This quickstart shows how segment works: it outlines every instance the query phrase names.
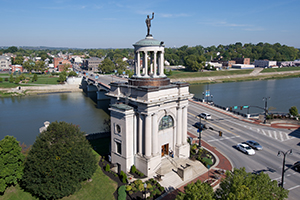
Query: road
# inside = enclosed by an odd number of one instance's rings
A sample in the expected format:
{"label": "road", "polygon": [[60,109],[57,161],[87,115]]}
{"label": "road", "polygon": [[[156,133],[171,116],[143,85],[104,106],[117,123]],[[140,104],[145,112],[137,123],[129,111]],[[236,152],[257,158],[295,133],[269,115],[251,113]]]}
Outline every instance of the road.
{"label": "road", "polygon": [[[279,150],[285,152],[292,148],[293,153],[286,156],[286,168],[292,166],[296,161],[300,160],[300,130],[295,131],[284,129],[277,129],[270,127],[249,123],[209,108],[190,101],[189,103],[188,116],[188,130],[197,137],[198,135],[197,130],[193,125],[200,120],[196,116],[203,112],[210,113],[213,119],[207,120],[202,119],[202,123],[207,125],[207,129],[202,132],[202,139],[209,143],[210,145],[216,147],[221,152],[228,157],[232,164],[236,168],[245,167],[247,172],[252,172],[256,173],[263,172],[269,174],[270,178],[279,182],[281,182],[282,165],[283,161],[283,155],[278,157],[277,154]],[[299,199],[300,191],[300,173],[293,170],[294,169],[290,169],[285,172],[284,187],[289,190],[289,200],[294,200]],[[263,151],[256,151],[255,155],[249,156],[236,149],[234,145],[251,139],[260,143],[263,147]],[[221,138],[218,131],[222,131],[223,135]]]}

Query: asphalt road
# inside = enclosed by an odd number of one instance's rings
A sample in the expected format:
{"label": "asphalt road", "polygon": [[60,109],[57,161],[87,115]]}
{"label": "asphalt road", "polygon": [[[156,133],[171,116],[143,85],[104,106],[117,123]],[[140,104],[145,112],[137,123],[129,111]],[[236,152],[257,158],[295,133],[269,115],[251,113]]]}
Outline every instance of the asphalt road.
{"label": "asphalt road", "polygon": [[[285,152],[292,149],[293,153],[286,156],[285,168],[292,166],[296,161],[300,160],[300,130],[295,131],[284,129],[276,129],[271,127],[259,125],[242,121],[233,117],[189,101],[188,118],[188,130],[196,136],[198,136],[197,129],[193,125],[200,120],[195,116],[203,112],[210,113],[213,119],[207,120],[201,120],[208,128],[202,132],[202,139],[218,149],[221,152],[228,157],[232,164],[236,168],[245,167],[247,172],[252,172],[256,173],[263,172],[269,174],[270,178],[279,182],[281,182],[281,178],[283,159],[283,155],[277,156],[278,151],[282,151]],[[288,199],[293,200],[299,199],[300,191],[300,173],[293,170],[294,169],[290,169],[285,172],[284,181],[284,188],[290,190]],[[263,147],[263,151],[256,151],[254,156],[249,156],[236,149],[234,145],[251,139],[260,143]],[[222,137],[220,137],[218,131],[222,131]]]}

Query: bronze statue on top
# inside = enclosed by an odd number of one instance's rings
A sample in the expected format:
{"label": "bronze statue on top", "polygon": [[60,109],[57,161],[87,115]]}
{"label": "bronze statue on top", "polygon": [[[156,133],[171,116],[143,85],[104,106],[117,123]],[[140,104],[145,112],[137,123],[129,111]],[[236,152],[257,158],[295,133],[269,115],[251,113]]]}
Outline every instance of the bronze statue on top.
{"label": "bronze statue on top", "polygon": [[153,36],[150,34],[151,20],[154,19],[154,11],[152,14],[152,18],[149,18],[149,15],[147,15],[147,18],[145,22],[146,22],[147,29],[147,33],[146,37],[149,36]]}

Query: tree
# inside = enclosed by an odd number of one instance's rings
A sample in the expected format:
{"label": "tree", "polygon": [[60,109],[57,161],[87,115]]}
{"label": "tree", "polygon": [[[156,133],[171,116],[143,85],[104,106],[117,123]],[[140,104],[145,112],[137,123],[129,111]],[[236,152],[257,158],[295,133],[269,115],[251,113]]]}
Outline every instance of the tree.
{"label": "tree", "polygon": [[296,106],[292,106],[289,110],[289,113],[294,116],[298,116],[298,111]]}
{"label": "tree", "polygon": [[25,59],[21,56],[16,56],[15,60],[14,58],[14,63],[12,64],[22,65],[24,60]]}
{"label": "tree", "polygon": [[264,173],[257,174],[247,173],[244,167],[240,169],[236,169],[232,172],[228,171],[226,173],[226,178],[221,181],[220,186],[221,187],[216,190],[215,195],[216,199],[225,200],[230,199],[234,200],[243,199],[258,199],[262,200],[273,199],[280,200],[284,199],[288,197],[288,191],[281,187],[279,187],[277,181],[275,180],[272,181],[268,175]]}
{"label": "tree", "polygon": [[15,185],[22,178],[23,170],[24,155],[21,152],[22,149],[19,144],[15,137],[11,136],[5,136],[5,138],[0,141],[0,189],[0,193],[3,193],[5,191],[6,187],[10,185]]}
{"label": "tree", "polygon": [[103,63],[99,64],[99,71],[101,71],[103,73],[108,73],[113,72],[114,68],[115,70],[115,66],[114,64],[109,58],[105,58],[102,62]]}
{"label": "tree", "polygon": [[188,185],[184,187],[184,193],[180,192],[179,195],[176,196],[176,200],[183,200],[198,199],[213,200],[214,194],[213,189],[209,184],[205,183],[202,183],[199,179],[197,182],[188,184]]}
{"label": "tree", "polygon": [[194,55],[190,55],[185,57],[185,64],[188,71],[198,71],[203,68],[205,64],[205,60],[204,56]]}
{"label": "tree", "polygon": [[32,82],[34,82],[38,80],[37,74],[34,74],[32,78]]}
{"label": "tree", "polygon": [[64,122],[54,122],[49,125],[46,131],[39,134],[28,155],[24,165],[24,173],[21,184],[22,187],[36,197],[43,199],[58,199],[72,194],[81,187],[81,182],[90,178],[91,178],[97,167],[97,160],[90,145],[84,135],[85,133],[80,131],[78,126]]}
{"label": "tree", "polygon": [[58,81],[61,83],[64,83],[62,82],[66,81],[66,77],[62,72],[61,74],[60,72]]}

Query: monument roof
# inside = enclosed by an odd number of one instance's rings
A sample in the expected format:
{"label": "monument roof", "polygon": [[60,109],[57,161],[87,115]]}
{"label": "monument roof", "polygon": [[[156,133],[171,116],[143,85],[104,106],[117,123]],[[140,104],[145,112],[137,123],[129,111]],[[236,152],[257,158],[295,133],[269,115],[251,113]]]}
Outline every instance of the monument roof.
{"label": "monument roof", "polygon": [[135,46],[164,46],[163,42],[161,41],[159,41],[155,39],[151,36],[147,36],[146,38],[139,41],[132,45]]}

